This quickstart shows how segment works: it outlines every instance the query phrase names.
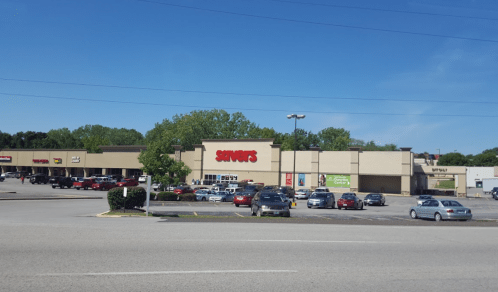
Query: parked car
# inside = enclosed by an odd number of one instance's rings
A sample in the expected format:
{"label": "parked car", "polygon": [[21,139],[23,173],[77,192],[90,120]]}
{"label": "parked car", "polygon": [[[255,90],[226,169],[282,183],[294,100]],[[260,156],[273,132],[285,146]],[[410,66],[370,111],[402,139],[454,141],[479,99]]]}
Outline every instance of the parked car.
{"label": "parked car", "polygon": [[325,192],[327,193],[331,191],[326,187],[319,187],[314,190],[315,193],[321,192]]}
{"label": "parked car", "polygon": [[182,194],[189,193],[193,193],[193,190],[188,186],[178,186],[180,187],[175,188],[173,192],[176,194]]}
{"label": "parked car", "polygon": [[294,199],[295,197],[295,192],[293,188],[288,186],[280,186],[277,191],[283,193],[287,197],[291,199]]}
{"label": "parked car", "polygon": [[251,206],[251,204],[252,200],[256,193],[243,191],[236,194],[233,201],[235,206],[238,207],[241,205],[244,205]]}
{"label": "parked car", "polygon": [[344,193],[341,197],[337,202],[337,206],[339,210],[343,208],[346,209],[350,208],[359,209],[363,209],[364,205],[363,206],[363,201],[357,197],[355,193]]}
{"label": "parked car", "polygon": [[491,192],[492,196],[495,200],[498,200],[498,187],[494,187]]}
{"label": "parked car", "polygon": [[51,183],[53,189],[54,188],[59,187],[62,189],[65,187],[70,188],[73,186],[73,182],[70,177],[55,176],[55,177],[50,178],[49,182]]}
{"label": "parked car", "polygon": [[292,207],[292,202],[287,196],[282,193],[278,193],[280,194],[283,201],[288,204],[289,209],[293,208]]}
{"label": "parked car", "polygon": [[96,180],[92,185],[92,189],[97,190],[104,191],[109,190],[116,187],[117,186],[115,182],[114,181],[110,181]]}
{"label": "parked car", "polygon": [[210,190],[199,190],[195,193],[196,197],[196,200],[199,201],[208,201],[210,197],[214,194],[214,192]]}
{"label": "parked car", "polygon": [[106,175],[106,176],[109,180],[110,181],[116,181],[114,182],[121,181],[123,179],[123,175],[119,174],[112,174],[110,175]]}
{"label": "parked car", "polygon": [[0,182],[2,182],[6,179],[5,178],[4,176],[0,176]]}
{"label": "parked car", "polygon": [[470,220],[472,217],[471,210],[467,208],[462,205],[457,201],[451,200],[439,200],[432,199],[424,201],[421,205],[419,205],[410,208],[409,214],[412,219],[422,218],[433,219],[436,221],[449,220]]}
{"label": "parked car", "polygon": [[6,172],[1,175],[5,178],[15,178],[16,172]]}
{"label": "parked car", "polygon": [[32,174],[26,171],[20,171],[15,173],[15,178],[18,178],[19,179],[24,176],[24,178],[29,178],[31,175]]}
{"label": "parked car", "polygon": [[209,197],[209,202],[233,202],[234,198],[234,196],[232,193],[225,191],[219,191]]}
{"label": "parked car", "polygon": [[229,187],[224,190],[228,192],[229,192],[235,195],[243,191],[243,188],[239,187]]}
{"label": "parked car", "polygon": [[309,199],[309,198],[312,193],[310,189],[300,189],[295,192],[295,198],[298,199]]}
{"label": "parked car", "polygon": [[162,183],[160,182],[153,182],[153,185],[152,183],[151,188],[155,191],[162,191],[163,187]]}
{"label": "parked car", "polygon": [[124,179],[116,183],[116,186],[119,187],[137,186],[138,186],[138,181],[134,179],[130,178],[126,179]]}
{"label": "parked car", "polygon": [[40,183],[47,184],[49,181],[49,177],[45,174],[39,173],[31,176],[29,181],[33,184],[37,183],[38,184],[42,184]]}
{"label": "parked car", "polygon": [[258,192],[254,197],[251,203],[251,215],[261,216],[266,215],[281,216],[286,217],[290,217],[290,212],[289,207],[287,203],[283,201],[281,195],[275,192]]}
{"label": "parked car", "polygon": [[385,204],[385,197],[383,194],[375,193],[369,193],[364,199],[364,204],[367,205],[375,205],[384,206]]}
{"label": "parked car", "polygon": [[208,188],[206,187],[195,187],[193,190],[194,195],[197,191],[202,190],[208,190]]}
{"label": "parked car", "polygon": [[268,186],[264,186],[262,189],[262,191],[266,191],[269,192],[273,190],[278,189],[278,186],[272,185],[266,185]]}
{"label": "parked car", "polygon": [[329,192],[316,192],[312,193],[307,202],[307,207],[310,208],[314,207],[321,208],[329,208],[329,207],[333,209],[335,208],[335,196],[333,193]]}
{"label": "parked car", "polygon": [[244,191],[245,192],[250,192],[254,194],[255,194],[263,189],[263,186],[256,184],[253,184],[245,186]]}
{"label": "parked car", "polygon": [[141,175],[138,179],[138,182],[141,183],[146,183],[147,181],[147,177],[149,176],[145,175]]}
{"label": "parked car", "polygon": [[95,181],[95,179],[91,178],[81,178],[79,181],[75,182],[73,182],[73,186],[76,190],[80,190],[82,188],[85,190],[87,190],[92,187],[92,185]]}
{"label": "parked car", "polygon": [[424,201],[428,200],[432,200],[434,198],[430,195],[420,195],[417,199],[417,205],[421,205]]}

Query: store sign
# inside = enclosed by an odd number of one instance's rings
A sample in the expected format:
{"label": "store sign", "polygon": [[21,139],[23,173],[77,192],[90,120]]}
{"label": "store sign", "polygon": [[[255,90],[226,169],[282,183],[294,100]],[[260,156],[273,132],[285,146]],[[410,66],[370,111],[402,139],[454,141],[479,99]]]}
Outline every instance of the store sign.
{"label": "store sign", "polygon": [[80,161],[80,157],[76,156],[73,156],[72,159],[72,163],[79,163]]}
{"label": "store sign", "polygon": [[47,159],[33,159],[33,163],[49,163],[49,160]]}
{"label": "store sign", "polygon": [[446,172],[449,170],[446,168],[432,168],[432,171],[435,172]]}
{"label": "store sign", "polygon": [[301,173],[298,176],[298,186],[305,186],[305,174]]}
{"label": "store sign", "polygon": [[292,186],[292,173],[286,173],[286,186]]}
{"label": "store sign", "polygon": [[63,163],[62,162],[62,158],[52,158],[54,159],[54,163],[59,164]]}
{"label": "store sign", "polygon": [[331,175],[327,174],[326,177],[326,187],[331,187],[346,188],[350,188],[350,185],[351,179],[350,175]]}
{"label": "store sign", "polygon": [[0,156],[0,162],[9,162],[13,159],[12,158],[11,156]]}
{"label": "store sign", "polygon": [[219,161],[224,161],[228,162],[229,161],[250,162],[254,162],[258,161],[256,156],[257,152],[254,150],[218,150],[216,153],[216,160]]}

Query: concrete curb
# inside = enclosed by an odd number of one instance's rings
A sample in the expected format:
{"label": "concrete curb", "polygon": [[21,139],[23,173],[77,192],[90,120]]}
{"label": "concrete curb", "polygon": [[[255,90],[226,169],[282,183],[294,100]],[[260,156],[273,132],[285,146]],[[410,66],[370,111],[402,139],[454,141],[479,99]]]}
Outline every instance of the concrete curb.
{"label": "concrete curb", "polygon": [[0,198],[0,201],[5,201],[12,200],[10,201],[21,200],[69,200],[88,199],[104,199],[101,197],[56,197],[21,197],[17,198]]}

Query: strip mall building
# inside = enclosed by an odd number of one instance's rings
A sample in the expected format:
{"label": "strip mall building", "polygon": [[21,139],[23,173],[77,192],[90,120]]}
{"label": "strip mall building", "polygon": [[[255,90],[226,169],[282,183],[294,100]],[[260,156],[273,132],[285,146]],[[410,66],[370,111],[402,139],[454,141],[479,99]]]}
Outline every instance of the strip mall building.
{"label": "strip mall building", "polygon": [[[294,177],[294,151],[282,151],[279,145],[273,143],[273,139],[240,139],[238,140],[202,140],[202,144],[194,145],[194,150],[184,152],[181,146],[175,146],[175,153],[170,155],[175,160],[184,162],[192,171],[186,178],[186,182],[228,182],[249,179],[269,185],[287,185],[292,186],[295,180],[296,188],[315,188],[321,186],[327,186],[337,192],[355,191],[360,192],[377,192],[407,195],[415,194],[417,189],[426,188],[427,177],[444,174],[454,176],[459,196],[466,196],[466,167],[437,167],[426,165],[414,164],[414,156],[410,148],[402,148],[398,151],[363,151],[359,148],[351,148],[347,151],[323,151],[318,147],[305,151],[295,151],[295,175]],[[104,153],[89,153],[85,150],[25,150],[5,149],[0,152],[0,165],[3,172],[23,170],[34,173],[40,172],[50,175],[81,176],[90,176],[96,174],[119,174],[126,176],[141,174],[141,165],[137,159],[141,150],[145,150],[146,146],[100,146]]]}

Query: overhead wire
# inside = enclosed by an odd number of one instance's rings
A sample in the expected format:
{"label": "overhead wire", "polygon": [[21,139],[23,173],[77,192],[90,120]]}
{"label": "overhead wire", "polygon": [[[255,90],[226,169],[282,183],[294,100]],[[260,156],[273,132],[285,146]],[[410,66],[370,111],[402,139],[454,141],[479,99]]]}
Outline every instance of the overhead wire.
{"label": "overhead wire", "polygon": [[454,36],[438,34],[425,33],[405,31],[399,30],[385,29],[361,26],[357,26],[340,24],[329,23],[314,21],[299,20],[293,19],[276,17],[266,16],[244,13],[235,12],[220,10],[191,6],[176,4],[162,2],[158,1],[148,0],[136,0],[142,2],[163,5],[168,6],[209,12],[248,17],[263,19],[282,21],[296,23],[300,23],[344,28],[351,29],[374,31],[382,32],[403,34],[424,36],[454,39],[472,41],[489,42],[494,43],[498,43],[498,40],[487,39],[481,38],[477,38]]}

